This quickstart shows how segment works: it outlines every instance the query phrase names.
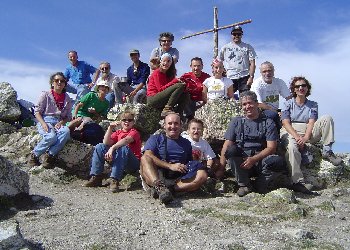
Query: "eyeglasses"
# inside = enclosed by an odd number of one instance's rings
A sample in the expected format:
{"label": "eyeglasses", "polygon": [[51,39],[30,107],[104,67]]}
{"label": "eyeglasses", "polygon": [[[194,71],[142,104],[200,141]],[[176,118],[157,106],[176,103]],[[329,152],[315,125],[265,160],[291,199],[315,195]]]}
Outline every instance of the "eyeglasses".
{"label": "eyeglasses", "polygon": [[109,70],[109,67],[104,67],[100,68],[100,70],[105,71]]}
{"label": "eyeglasses", "polygon": [[242,36],[242,33],[232,33],[232,36]]}
{"label": "eyeglasses", "polygon": [[63,79],[53,79],[53,82],[58,83],[65,83],[67,82]]}
{"label": "eyeglasses", "polygon": [[302,84],[300,85],[295,85],[294,88],[297,89],[301,87],[304,88],[308,87],[307,86],[307,84]]}
{"label": "eyeglasses", "polygon": [[173,41],[169,40],[159,40],[162,42],[167,43],[165,42],[171,43]]}
{"label": "eyeglasses", "polygon": [[128,122],[127,121],[129,122],[133,122],[135,120],[133,119],[123,119],[120,121],[124,122]]}

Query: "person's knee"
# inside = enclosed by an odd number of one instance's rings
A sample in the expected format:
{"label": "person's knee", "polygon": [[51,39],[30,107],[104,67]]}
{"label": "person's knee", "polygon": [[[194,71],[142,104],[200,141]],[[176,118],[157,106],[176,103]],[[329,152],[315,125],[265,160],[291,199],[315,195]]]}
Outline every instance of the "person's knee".
{"label": "person's knee", "polygon": [[233,157],[242,157],[244,153],[244,152],[241,148],[234,144],[234,145],[229,146],[226,151],[225,154],[226,159],[229,159]]}

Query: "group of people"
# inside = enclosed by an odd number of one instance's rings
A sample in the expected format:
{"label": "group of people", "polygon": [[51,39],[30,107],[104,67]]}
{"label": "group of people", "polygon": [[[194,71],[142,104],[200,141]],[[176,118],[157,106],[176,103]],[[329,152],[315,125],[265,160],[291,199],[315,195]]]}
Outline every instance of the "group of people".
{"label": "group of people", "polygon": [[[147,140],[141,153],[141,136],[134,127],[135,115],[131,112],[122,113],[119,120],[110,124],[101,143],[96,144],[92,159],[90,178],[84,185],[88,187],[101,186],[105,160],[109,162],[112,168],[108,181],[111,191],[117,193],[124,171],[140,171],[143,187],[153,198],[158,198],[163,204],[172,201],[174,192],[187,192],[199,189],[207,180],[208,176],[217,179],[224,178],[226,163],[230,165],[239,186],[237,194],[243,196],[253,191],[264,193],[278,187],[287,186],[298,192],[312,193],[312,184],[305,182],[301,168],[307,152],[307,143],[322,142],[322,157],[337,166],[343,161],[333,153],[332,148],[334,141],[334,122],[330,116],[318,117],[317,103],[306,98],[311,94],[311,85],[305,77],[293,77],[289,89],[283,80],[274,77],[274,65],[269,62],[262,63],[260,67],[261,76],[254,80],[256,54],[252,46],[242,42],[243,29],[236,25],[231,31],[232,41],[221,48],[219,57],[212,61],[212,77],[203,71],[203,60],[198,57],[192,58],[190,65],[191,71],[178,78],[175,66],[179,59],[179,51],[171,46],[175,36],[168,32],[161,33],[159,37],[160,46],[152,51],[149,65],[140,61],[140,52],[134,49],[130,51],[130,57],[133,63],[127,70],[127,79],[120,78],[110,72],[112,66],[107,62],[101,62],[99,70],[83,61],[79,61],[77,52],[71,50],[67,55],[71,63],[67,68],[64,74],[60,72],[53,74],[50,79],[50,91],[43,92],[35,109],[38,129],[43,138],[34,148],[29,161],[31,165],[40,165],[39,157],[44,154],[42,165],[47,169],[53,166],[54,158],[70,137],[70,132],[84,127],[86,123],[96,121],[106,115],[109,109],[117,103],[123,103],[123,96],[127,96],[134,103],[143,103],[160,110],[164,123],[164,133],[153,135]],[[218,158],[209,145],[202,137],[205,124],[200,120],[195,118],[195,111],[206,103],[219,98],[233,99],[235,91],[239,91],[239,98],[244,116],[233,118],[228,126],[223,147]],[[286,146],[286,157],[276,154],[278,141]],[[77,98],[74,102],[66,92],[77,93]],[[181,132],[183,121],[187,122],[187,131]],[[287,180],[290,176],[291,182],[287,184],[280,180]],[[279,95],[285,99],[280,106]],[[252,183],[251,176],[257,177]],[[94,85],[95,91],[89,92]]]}

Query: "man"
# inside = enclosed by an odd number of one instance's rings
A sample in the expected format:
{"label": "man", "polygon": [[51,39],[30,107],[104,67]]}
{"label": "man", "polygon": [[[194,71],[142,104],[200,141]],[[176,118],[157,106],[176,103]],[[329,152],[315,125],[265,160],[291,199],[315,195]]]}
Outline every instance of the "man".
{"label": "man", "polygon": [[163,54],[166,53],[170,54],[173,58],[173,60],[175,64],[178,62],[179,58],[179,51],[175,48],[172,47],[172,43],[174,40],[174,36],[172,33],[168,32],[164,32],[159,35],[159,39],[160,47],[154,48],[151,53],[150,62],[151,69],[153,70],[159,67],[160,59]]}
{"label": "man", "polygon": [[[69,51],[68,56],[69,62],[70,60],[71,65],[67,66],[64,75],[68,82],[71,79],[72,82],[67,85],[66,91],[70,93],[77,94],[76,99],[78,102],[81,97],[88,93],[93,86],[97,79],[99,74],[99,70],[87,63],[83,61],[78,61],[78,55],[76,51]],[[89,76],[94,74],[94,79],[92,82],[91,76]]]}
{"label": "man", "polygon": [[106,98],[109,103],[109,109],[114,107],[115,101],[115,93],[112,91],[115,90],[117,85],[120,83],[120,79],[114,74],[110,72],[111,68],[110,63],[108,62],[101,62],[99,66],[99,70],[101,73],[99,77],[96,82],[96,86],[97,86],[102,83],[107,83],[109,87],[110,91],[106,96]]}
{"label": "man", "polygon": [[231,79],[233,83],[234,92],[238,90],[240,94],[244,91],[249,90],[254,78],[255,68],[256,68],[255,63],[256,53],[253,47],[246,43],[242,42],[243,31],[240,26],[234,26],[231,32],[232,38],[232,42],[225,45],[221,48],[219,55],[220,59],[224,62],[224,66],[227,72],[227,77]]}
{"label": "man", "polygon": [[191,83],[187,89],[190,89],[190,95],[191,99],[189,103],[185,108],[185,116],[186,116],[188,120],[190,120],[195,117],[194,116],[196,110],[205,104],[202,99],[203,83],[206,79],[210,77],[210,75],[202,71],[203,69],[203,63],[202,59],[198,57],[191,58],[191,62],[190,66],[192,71],[184,74],[180,77],[180,80]]}
{"label": "man", "polygon": [[287,100],[291,98],[292,96],[285,82],[281,79],[274,77],[274,65],[270,62],[266,61],[261,64],[260,69],[261,77],[258,78],[253,82],[251,90],[256,93],[258,102],[259,102],[258,107],[263,110],[265,115],[270,118],[274,120],[276,124],[278,132],[281,127],[281,122],[278,114],[279,108],[279,95],[280,95]]}
{"label": "man", "polygon": [[282,156],[274,155],[277,145],[277,133],[275,124],[272,120],[261,115],[258,108],[257,95],[251,91],[247,91],[240,94],[240,100],[245,117],[234,117],[231,121],[225,135],[225,141],[221,152],[220,161],[221,169],[226,165],[226,159],[228,159],[233,170],[239,187],[237,195],[241,197],[253,191],[253,187],[249,178],[254,174],[258,175],[254,186],[258,193],[266,193],[283,184],[278,182],[286,179],[288,172]]}
{"label": "man", "polygon": [[[181,132],[181,123],[180,116],[175,113],[169,113],[165,118],[165,134],[152,135],[147,141],[144,147],[144,153],[141,159],[140,171],[143,181],[144,188],[148,190],[154,198],[159,197],[159,199],[162,203],[166,204],[173,200],[173,197],[167,186],[165,185],[165,181],[171,181],[171,188],[176,192],[193,191],[198,189],[207,179],[207,175],[202,165],[199,161],[192,161],[192,147],[190,141],[180,136]],[[166,179],[162,178],[163,175]]]}
{"label": "man", "polygon": [[118,103],[122,103],[122,93],[126,94],[131,99],[134,104],[139,103],[143,103],[145,99],[146,95],[146,83],[150,73],[150,69],[148,65],[140,60],[140,55],[139,50],[132,49],[129,54],[131,59],[133,63],[127,70],[127,82],[119,83],[114,90],[115,91],[116,101]]}

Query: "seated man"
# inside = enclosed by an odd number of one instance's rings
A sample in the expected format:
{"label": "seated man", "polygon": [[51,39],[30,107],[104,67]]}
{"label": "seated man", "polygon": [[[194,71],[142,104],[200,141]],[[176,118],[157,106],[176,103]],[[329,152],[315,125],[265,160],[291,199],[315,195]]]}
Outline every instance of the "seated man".
{"label": "seated man", "polygon": [[160,47],[154,48],[151,53],[150,62],[150,66],[152,70],[152,71],[158,68],[160,63],[161,56],[165,53],[167,53],[171,55],[175,64],[178,62],[179,58],[179,52],[176,48],[172,47],[172,44],[174,40],[174,36],[172,33],[168,32],[164,32],[159,35],[159,41]]}
{"label": "seated man", "polygon": [[272,63],[266,61],[261,64],[260,69],[261,77],[257,78],[253,83],[251,89],[253,91],[256,93],[258,102],[259,102],[258,107],[263,110],[264,114],[268,117],[275,121],[277,127],[278,133],[282,126],[279,115],[278,116],[279,102],[279,95],[280,95],[287,100],[291,98],[292,96],[285,82],[281,79],[274,77],[274,67]]}
{"label": "seated man", "polygon": [[141,159],[141,167],[140,171],[144,188],[150,191],[151,195],[155,198],[158,196],[160,201],[165,204],[170,203],[173,199],[172,195],[161,176],[163,175],[164,177],[173,181],[172,189],[176,192],[193,191],[199,189],[202,184],[206,181],[207,177],[206,171],[202,168],[202,164],[197,161],[192,161],[192,151],[191,142],[180,136],[181,130],[181,123],[180,116],[175,113],[169,113],[165,118],[165,134],[152,135],[147,141],[144,147],[144,153]]}
{"label": "seated man", "polygon": [[245,117],[234,117],[231,121],[225,135],[225,141],[221,152],[220,161],[221,168],[225,167],[227,158],[229,160],[239,186],[237,193],[238,196],[242,197],[253,191],[250,176],[257,175],[256,183],[255,187],[259,193],[266,193],[275,188],[280,187],[278,181],[286,179],[288,172],[284,159],[280,156],[274,154],[276,150],[278,137],[275,124],[271,119],[261,116],[258,107],[257,97],[255,93],[251,91],[247,91],[240,94],[240,100]]}

